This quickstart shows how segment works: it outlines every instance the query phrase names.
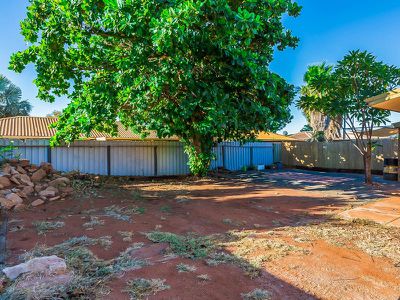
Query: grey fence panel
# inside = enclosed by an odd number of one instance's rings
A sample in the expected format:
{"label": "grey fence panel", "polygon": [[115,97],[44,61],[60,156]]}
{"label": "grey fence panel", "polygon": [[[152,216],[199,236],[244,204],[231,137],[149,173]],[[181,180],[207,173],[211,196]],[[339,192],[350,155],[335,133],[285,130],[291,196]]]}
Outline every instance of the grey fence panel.
{"label": "grey fence panel", "polygon": [[129,147],[125,146],[114,146],[110,148],[110,165],[111,169],[110,171],[110,175],[127,176],[154,176],[154,147],[147,147],[130,145]]}
{"label": "grey fence panel", "polygon": [[27,158],[34,164],[39,164],[48,160],[48,146],[49,144],[47,140],[37,140],[33,139],[19,140],[0,139],[0,146],[7,146],[13,144],[16,148],[9,154],[13,157]]}
{"label": "grey fence panel", "polygon": [[[184,151],[182,143],[173,141],[78,141],[68,146],[50,148],[48,140],[33,140],[14,140],[14,144],[17,148],[13,154],[28,159],[35,164],[43,162],[51,162],[56,170],[67,172],[72,171],[78,171],[91,174],[125,176],[151,176],[182,175],[189,174],[188,158]],[[215,156],[211,163],[210,169],[221,167],[234,171],[256,164],[271,165],[274,161],[274,149],[272,143],[263,142],[249,143],[242,145],[237,142],[224,142],[213,148]],[[9,145],[11,140],[0,139],[0,147]]]}
{"label": "grey fence panel", "polygon": [[51,150],[51,161],[55,169],[61,171],[65,172],[74,171],[79,171],[85,173],[100,175],[107,175],[107,148],[100,146],[93,146],[73,145],[69,147],[56,147]]}
{"label": "grey fence panel", "polygon": [[189,174],[188,158],[184,151],[183,145],[177,142],[169,145],[163,145],[157,146],[157,175],[161,176],[176,175],[184,175]]}

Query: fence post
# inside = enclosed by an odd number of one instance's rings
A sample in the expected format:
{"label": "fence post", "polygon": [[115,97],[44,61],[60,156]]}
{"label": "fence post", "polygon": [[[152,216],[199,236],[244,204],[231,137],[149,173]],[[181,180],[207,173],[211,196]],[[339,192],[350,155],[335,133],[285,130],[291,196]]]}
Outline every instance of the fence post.
{"label": "fence post", "polygon": [[49,144],[47,147],[47,162],[51,164],[52,163],[51,148]]}
{"label": "fence post", "polygon": [[250,148],[250,166],[252,167],[254,165],[253,162],[253,153],[254,149],[252,145]]}
{"label": "fence post", "polygon": [[110,176],[111,176],[111,147],[109,144],[107,147],[107,175]]}
{"label": "fence post", "polygon": [[154,149],[153,153],[154,157],[154,176],[157,176],[158,174],[158,163],[157,150],[157,146],[153,146],[155,147],[152,149]]}
{"label": "fence post", "polygon": [[222,166],[224,170],[226,167],[226,163],[225,159],[226,161],[225,155],[226,157],[225,152],[225,146],[223,145],[221,147],[222,163]]}

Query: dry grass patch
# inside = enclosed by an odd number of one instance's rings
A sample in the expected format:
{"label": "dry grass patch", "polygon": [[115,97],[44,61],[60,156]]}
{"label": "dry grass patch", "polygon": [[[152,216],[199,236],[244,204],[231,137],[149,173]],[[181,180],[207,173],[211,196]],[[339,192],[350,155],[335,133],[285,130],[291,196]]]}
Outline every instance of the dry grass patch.
{"label": "dry grass patch", "polygon": [[183,263],[181,263],[177,265],[176,268],[177,269],[179,273],[194,272],[198,269],[196,267],[192,265],[188,265]]}
{"label": "dry grass patch", "polygon": [[60,221],[53,222],[47,221],[36,221],[32,223],[35,227],[39,235],[43,235],[50,231],[52,231],[61,228],[65,226],[65,223]]}
{"label": "dry grass patch", "polygon": [[258,232],[249,230],[239,231],[229,231],[226,235],[218,237],[215,241],[219,249],[224,251],[215,252],[210,255],[209,259],[206,260],[207,264],[213,266],[223,263],[227,263],[236,265],[243,269],[247,275],[253,278],[259,276],[264,263],[270,261],[281,258],[293,252],[303,254],[307,254],[307,251],[299,247],[291,245],[284,241],[272,236],[267,232]]}
{"label": "dry grass patch", "polygon": [[68,268],[73,274],[72,280],[64,284],[50,286],[47,284],[37,286],[33,289],[18,289],[18,283],[24,281],[25,277],[23,276],[19,278],[8,286],[0,298],[3,299],[97,299],[107,294],[109,290],[107,284],[111,278],[120,274],[125,271],[136,269],[146,266],[148,262],[142,259],[136,258],[132,255],[133,251],[143,246],[143,244],[135,244],[128,248],[117,257],[110,260],[102,260],[96,257],[87,247],[93,245],[104,245],[104,241],[109,237],[94,239],[83,236],[74,238],[67,240],[60,244],[50,247],[44,245],[38,246],[26,253],[21,257],[23,261],[36,257],[51,255],[55,255],[65,259]]}
{"label": "dry grass patch", "polygon": [[94,216],[90,216],[90,221],[83,224],[82,226],[86,228],[86,230],[90,230],[94,228],[92,227],[98,226],[102,226],[106,223],[105,222],[104,220],[100,220],[98,217]]}
{"label": "dry grass patch", "polygon": [[198,236],[194,234],[188,234],[184,236],[168,232],[152,231],[153,232],[146,233],[146,237],[150,240],[156,243],[168,243],[171,252],[180,256],[187,258],[195,259],[200,258],[205,258],[212,250],[214,246],[210,237]]}
{"label": "dry grass patch", "polygon": [[198,279],[202,281],[210,281],[211,279],[209,275],[207,274],[201,274],[197,276]]}
{"label": "dry grass patch", "polygon": [[339,247],[355,248],[355,247],[368,254],[374,256],[386,257],[396,262],[400,262],[400,230],[393,227],[386,227],[372,222],[368,222],[361,220],[348,221],[340,220],[335,220],[321,224],[298,227],[288,227],[281,229],[285,234],[289,234],[295,240],[301,242],[311,242],[320,239]]}
{"label": "dry grass patch", "polygon": [[270,292],[265,290],[260,289],[256,289],[248,293],[245,293],[241,295],[243,300],[268,300],[272,299],[271,294]]}
{"label": "dry grass patch", "polygon": [[120,234],[123,239],[123,241],[127,242],[131,242],[133,238],[134,234],[134,232],[128,231],[118,231],[119,235]]}
{"label": "dry grass patch", "polygon": [[112,206],[105,207],[104,210],[105,214],[108,216],[118,220],[129,222],[131,221],[131,216],[134,214],[141,214],[145,211],[141,208],[136,206],[122,207],[121,207],[117,205],[110,205]]}
{"label": "dry grass patch", "polygon": [[124,291],[129,293],[131,300],[137,300],[144,299],[148,298],[148,296],[157,294],[157,293],[170,288],[170,286],[165,284],[166,280],[157,278],[158,279],[149,279],[139,278],[129,281],[128,281],[126,289]]}

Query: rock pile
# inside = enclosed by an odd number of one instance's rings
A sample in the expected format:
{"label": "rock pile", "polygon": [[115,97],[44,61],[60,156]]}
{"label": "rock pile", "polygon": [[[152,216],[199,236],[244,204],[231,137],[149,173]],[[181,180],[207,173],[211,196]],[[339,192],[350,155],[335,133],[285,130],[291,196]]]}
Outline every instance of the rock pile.
{"label": "rock pile", "polygon": [[39,166],[32,165],[28,160],[15,160],[5,164],[0,169],[0,206],[8,210],[12,209],[17,210],[22,209],[29,205],[33,207],[44,204],[49,201],[53,201],[65,198],[73,190],[70,186],[70,179],[61,175],[55,171],[50,163],[43,163]]}

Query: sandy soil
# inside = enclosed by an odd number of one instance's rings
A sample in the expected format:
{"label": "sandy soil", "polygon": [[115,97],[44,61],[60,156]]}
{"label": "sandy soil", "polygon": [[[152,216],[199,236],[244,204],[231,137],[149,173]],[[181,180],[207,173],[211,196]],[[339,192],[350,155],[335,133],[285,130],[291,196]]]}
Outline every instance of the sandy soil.
{"label": "sandy soil", "polygon": [[[337,243],[329,234],[315,235],[320,226],[330,226],[331,222],[337,222],[335,215],[361,202],[359,195],[352,193],[342,185],[346,178],[316,177],[311,183],[297,182],[297,175],[279,181],[279,176],[271,177],[254,174],[251,181],[242,177],[197,180],[181,179],[109,182],[96,187],[78,188],[75,196],[61,202],[55,202],[31,210],[15,213],[9,216],[9,231],[7,237],[8,264],[19,263],[18,256],[38,244],[55,245],[69,238],[85,235],[89,237],[111,236],[112,244],[108,249],[98,246],[90,246],[91,250],[101,259],[113,259],[134,242],[141,242],[145,244],[141,255],[152,263],[148,267],[126,272],[109,282],[110,292],[102,299],[130,299],[125,291],[126,281],[137,278],[158,278],[165,279],[170,288],[149,297],[149,299],[242,299],[241,293],[247,293],[257,288],[269,291],[274,299],[400,299],[400,236],[390,229],[380,228],[383,237],[390,236],[392,255],[386,255],[385,249],[374,249],[373,255],[357,244],[358,234],[351,234],[344,244]],[[201,235],[225,234],[232,231],[246,233],[244,240],[223,245],[224,251],[248,261],[261,258],[259,277],[251,278],[236,264],[207,265],[204,259],[193,260],[180,257],[165,257],[162,246],[157,248],[143,233],[154,230],[183,234],[191,232]],[[120,220],[104,213],[104,208],[112,205],[127,207],[134,205],[144,210],[139,214],[132,215],[130,221]],[[38,235],[32,221],[65,221],[64,227]],[[179,273],[175,267],[180,263],[196,266],[196,272]],[[84,226],[93,216],[103,221],[104,225]],[[133,232],[132,241],[125,241],[120,232]],[[357,230],[367,231],[372,224],[357,225]],[[199,274],[208,274],[209,280],[198,279]],[[385,247],[381,243],[370,247]],[[323,185],[327,182],[330,184],[329,188]],[[313,226],[316,230],[308,231]]]}

